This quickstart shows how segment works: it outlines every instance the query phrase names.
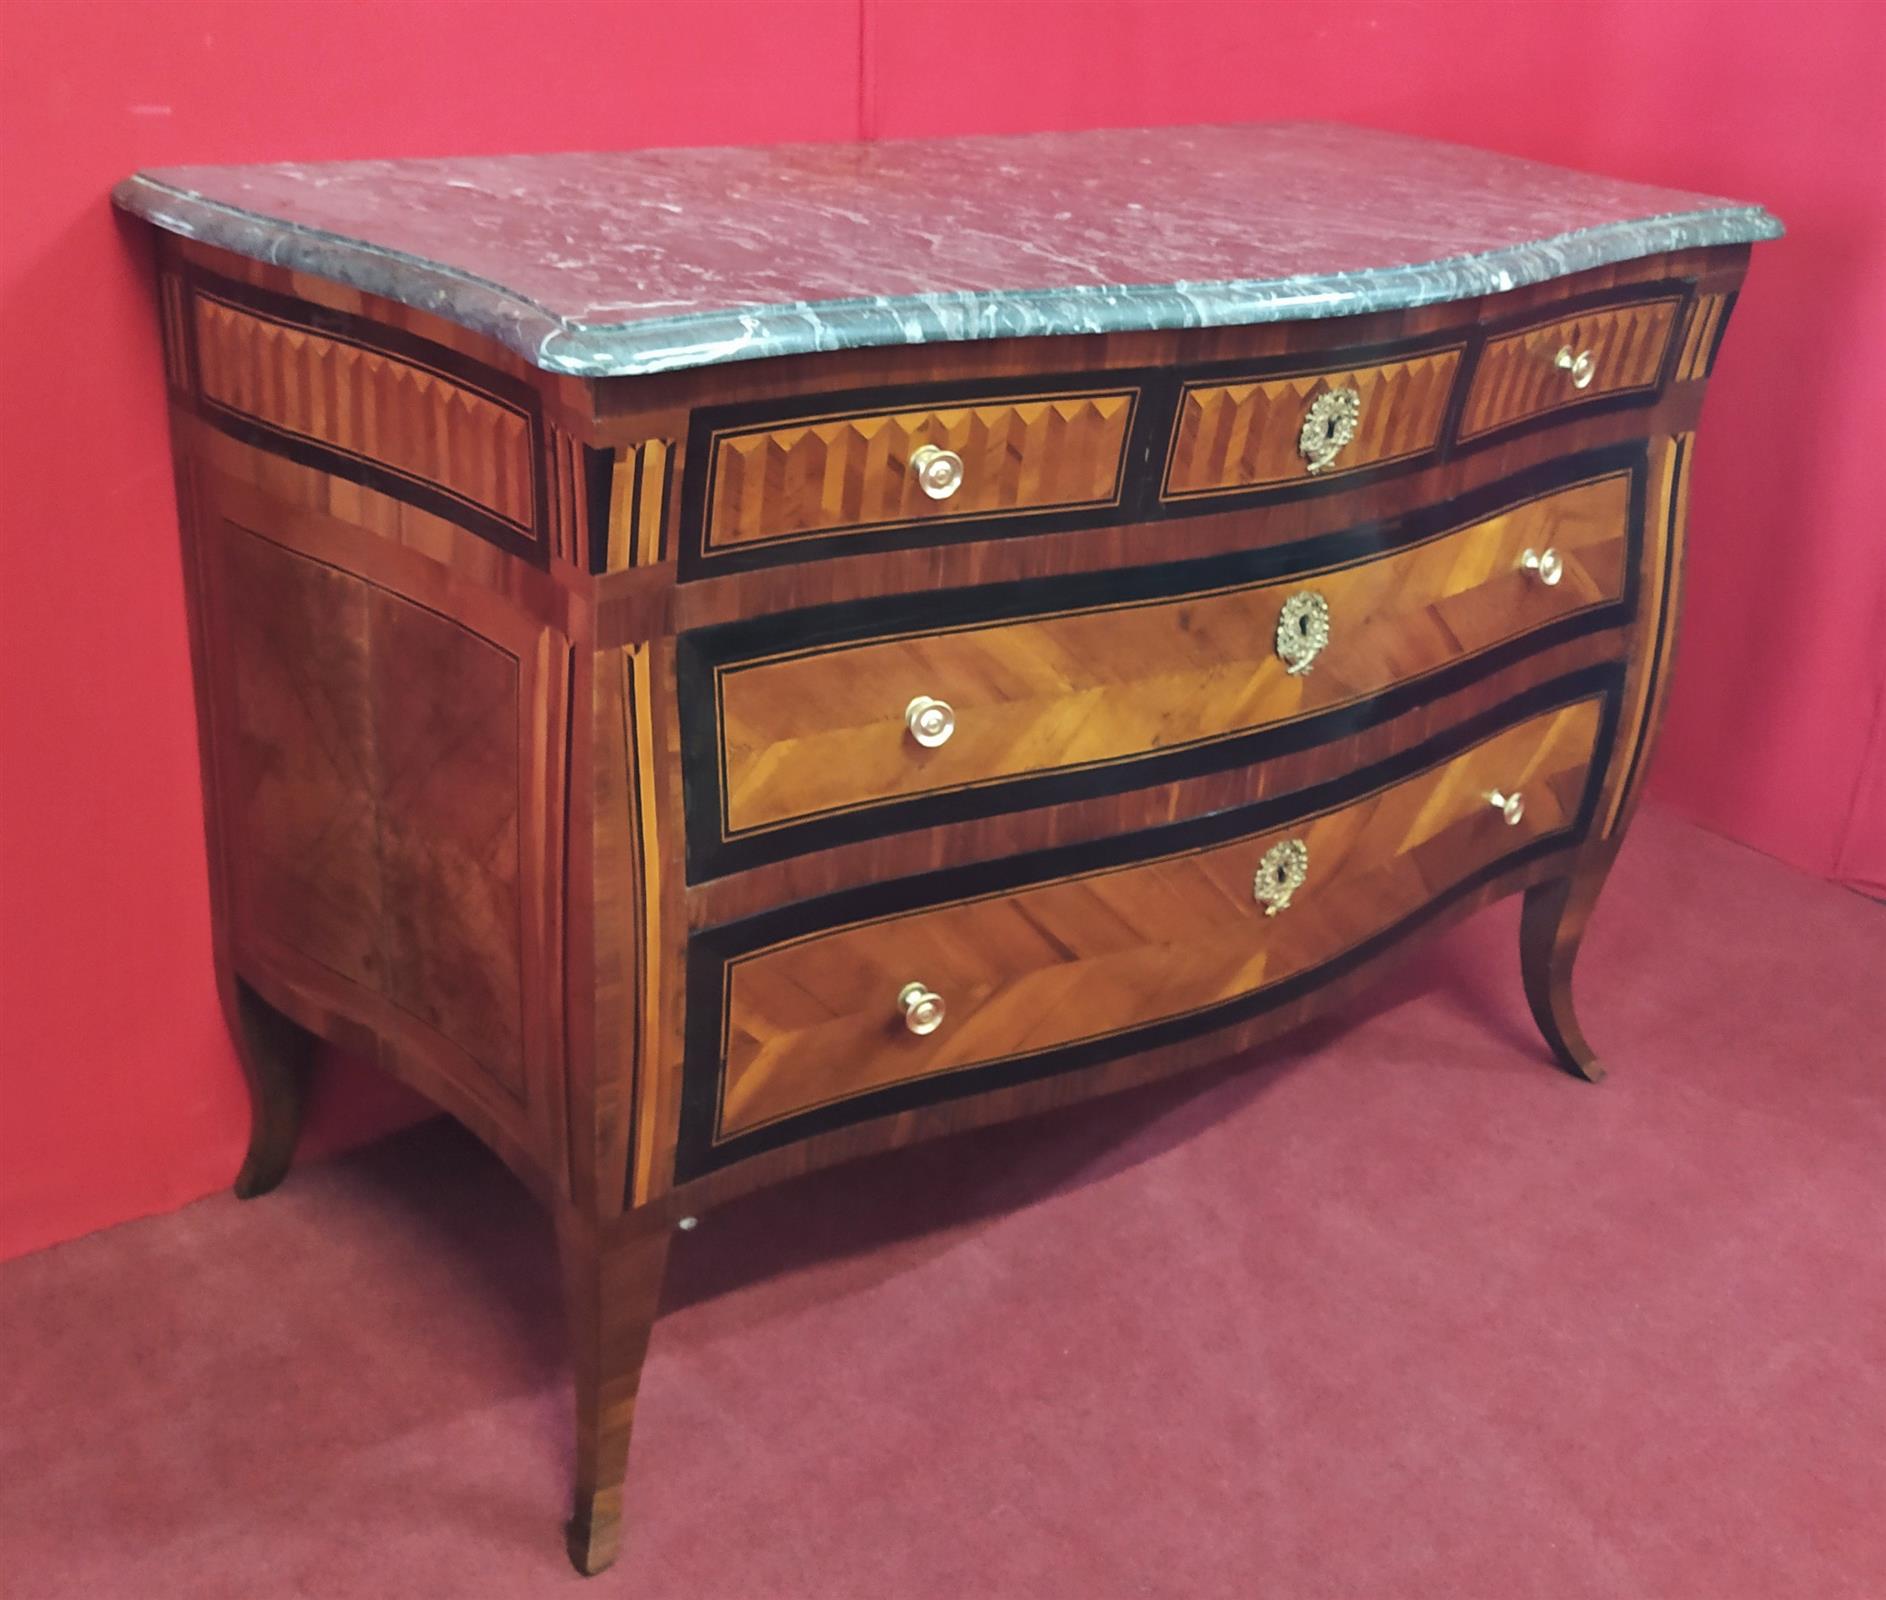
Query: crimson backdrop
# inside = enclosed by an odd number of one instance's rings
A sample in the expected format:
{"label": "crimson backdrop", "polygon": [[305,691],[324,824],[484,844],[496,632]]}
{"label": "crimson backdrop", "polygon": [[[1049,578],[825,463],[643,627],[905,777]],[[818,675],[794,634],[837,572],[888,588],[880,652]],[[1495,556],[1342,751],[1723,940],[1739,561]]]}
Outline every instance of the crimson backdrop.
{"label": "crimson backdrop", "polygon": [[[1704,823],[1818,873],[1886,885],[1886,554],[1877,484],[1886,424],[1883,6],[1599,0],[1576,4],[1140,0],[905,3],[900,0],[652,0],[648,3],[182,0],[159,4],[1,0],[0,441],[5,442],[0,617],[0,1258],[132,1216],[172,1207],[229,1180],[246,1131],[246,1104],[212,990],[194,732],[156,335],[141,239],[107,211],[108,186],[138,166],[865,137],[1212,120],[1343,118],[1766,203],[1787,221],[1790,238],[1760,250],[1726,346],[1697,455],[1684,648],[1655,789]],[[362,1069],[326,1073],[311,1121],[317,1148],[381,1128],[415,1107]]]}

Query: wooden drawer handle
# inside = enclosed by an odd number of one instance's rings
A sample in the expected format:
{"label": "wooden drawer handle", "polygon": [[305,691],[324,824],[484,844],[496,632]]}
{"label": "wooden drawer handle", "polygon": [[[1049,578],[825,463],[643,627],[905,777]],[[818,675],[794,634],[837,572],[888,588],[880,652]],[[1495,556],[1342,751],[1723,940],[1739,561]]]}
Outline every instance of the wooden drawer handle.
{"label": "wooden drawer handle", "polygon": [[1586,349],[1574,354],[1570,345],[1560,347],[1555,357],[1555,365],[1569,374],[1573,387],[1580,390],[1589,387],[1595,376],[1595,359],[1591,350]]}
{"label": "wooden drawer handle", "polygon": [[924,493],[933,500],[945,500],[955,495],[962,485],[965,465],[959,454],[933,444],[925,444],[911,454],[910,465]]}
{"label": "wooden drawer handle", "polygon": [[1525,810],[1524,800],[1519,792],[1505,793],[1496,790],[1489,793],[1487,797],[1489,804],[1499,811],[1506,825],[1516,827],[1523,821]]}
{"label": "wooden drawer handle", "polygon": [[920,982],[912,982],[905,985],[899,994],[898,999],[906,1028],[914,1035],[923,1036],[935,1032],[944,1021],[946,1010],[943,999]]}

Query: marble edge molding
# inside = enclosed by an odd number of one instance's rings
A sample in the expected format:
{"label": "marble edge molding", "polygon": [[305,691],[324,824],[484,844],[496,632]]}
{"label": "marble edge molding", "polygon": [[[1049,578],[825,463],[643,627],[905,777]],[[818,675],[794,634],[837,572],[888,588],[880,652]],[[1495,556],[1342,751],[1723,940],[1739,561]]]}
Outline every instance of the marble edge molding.
{"label": "marble edge molding", "polygon": [[1474,254],[1354,272],[1267,279],[970,291],[788,303],[593,324],[560,317],[533,301],[476,274],[302,224],[282,221],[180,190],[139,173],[113,187],[113,203],[161,228],[256,260],[325,278],[441,317],[495,340],[541,370],[586,378],[639,376],[759,359],[875,347],[1056,335],[1107,334],[1308,320],[1418,307],[1510,290],[1653,254],[1779,238],[1783,225],[1760,205],[1727,206],[1610,223]]}

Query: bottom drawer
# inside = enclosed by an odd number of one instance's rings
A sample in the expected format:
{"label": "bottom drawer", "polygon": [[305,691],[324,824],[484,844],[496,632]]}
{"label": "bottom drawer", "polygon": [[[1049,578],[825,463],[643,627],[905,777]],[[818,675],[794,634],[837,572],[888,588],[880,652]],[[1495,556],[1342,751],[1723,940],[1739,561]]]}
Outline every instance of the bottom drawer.
{"label": "bottom drawer", "polygon": [[[1301,812],[1276,822],[1276,801],[1112,844],[1140,851],[1132,861],[1054,872],[1071,858],[1107,852],[1109,845],[1074,847],[1021,862],[990,863],[991,875],[1041,874],[982,895],[837,920],[910,891],[911,879],[772,913],[698,938],[691,956],[689,1053],[680,1174],[684,1178],[771,1144],[889,1109],[880,1090],[927,1083],[926,1100],[996,1085],[987,1068],[1028,1062],[1020,1077],[1086,1064],[1231,1021],[1253,995],[1337,963],[1471,880],[1582,827],[1589,778],[1617,676],[1608,668],[1566,687],[1588,691],[1462,742],[1459,730],[1424,762],[1419,751],[1345,784],[1338,804],[1300,795]],[[938,878],[960,895],[982,868]],[[1180,835],[1186,848],[1159,848]]]}

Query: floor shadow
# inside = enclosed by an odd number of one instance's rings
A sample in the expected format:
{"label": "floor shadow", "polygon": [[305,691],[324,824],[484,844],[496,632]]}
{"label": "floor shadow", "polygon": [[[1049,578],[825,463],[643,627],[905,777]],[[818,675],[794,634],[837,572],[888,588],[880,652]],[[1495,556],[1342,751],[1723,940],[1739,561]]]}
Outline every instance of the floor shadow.
{"label": "floor shadow", "polygon": [[[1117,1175],[1183,1145],[1238,1113],[1314,1056],[1337,1048],[1356,1028],[1418,1000],[1440,1000],[1530,1055],[1540,1048],[1506,992],[1514,973],[1486,971],[1484,960],[1463,959],[1456,931],[1417,947],[1339,1012],[1307,1022],[1281,1038],[1219,1062],[1116,1094],[821,1169],[724,1203],[698,1229],[676,1240],[662,1306],[670,1312],[715,1302],[757,1283],[805,1276],[805,1299],[832,1292],[830,1281],[809,1282],[815,1269],[845,1267],[847,1288],[864,1288],[956,1246],[977,1224]],[[555,1368],[563,1358],[561,1302],[550,1221],[519,1181],[461,1126],[441,1117],[341,1157],[347,1179],[371,1190],[375,1201],[429,1236],[429,1246],[475,1283],[486,1304],[503,1309],[532,1365]],[[770,1297],[765,1317],[802,1302],[791,1292]]]}

